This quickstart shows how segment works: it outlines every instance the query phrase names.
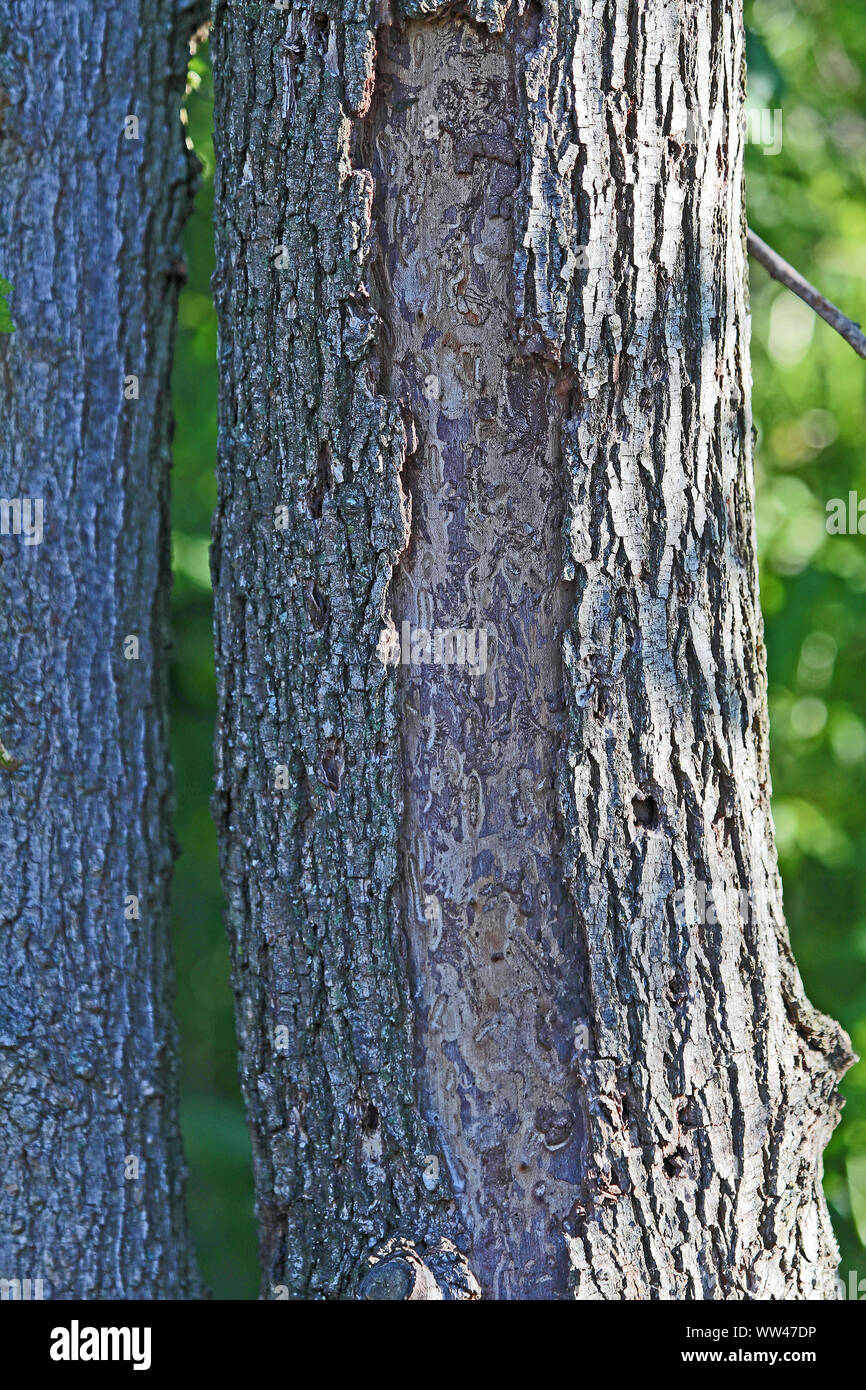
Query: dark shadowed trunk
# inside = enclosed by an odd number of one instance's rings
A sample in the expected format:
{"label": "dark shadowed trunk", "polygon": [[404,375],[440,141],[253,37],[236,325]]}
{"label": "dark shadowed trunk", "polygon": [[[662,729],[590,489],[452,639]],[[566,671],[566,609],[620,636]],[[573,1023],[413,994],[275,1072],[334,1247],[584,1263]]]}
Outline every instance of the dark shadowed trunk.
{"label": "dark shadowed trunk", "polygon": [[182,1298],[198,1292],[183,1210],[184,1171],[178,1126],[168,907],[172,793],[167,754],[169,383],[183,222],[190,205],[192,171],[179,120],[190,34],[202,8],[179,0],[0,1],[0,273],[11,281],[15,336],[0,340],[0,488],[4,518],[0,588],[4,638],[0,651],[0,839],[3,862],[0,916],[0,1151],[0,1279],[41,1281],[44,1298]]}
{"label": "dark shadowed trunk", "polygon": [[839,1108],[834,1086],[851,1058],[846,1037],[806,1002],[787,942],[770,820],[764,663],[754,546],[742,167],[743,33],[739,1],[471,4],[468,18],[405,0],[399,13],[342,4],[238,7],[218,0],[215,15],[218,147],[216,287],[221,337],[220,492],[214,555],[219,712],[216,803],[238,1010],[242,1079],[253,1137],[265,1296],[396,1298],[483,1297],[612,1300],[830,1297],[836,1253],[820,1183],[822,1150]]}

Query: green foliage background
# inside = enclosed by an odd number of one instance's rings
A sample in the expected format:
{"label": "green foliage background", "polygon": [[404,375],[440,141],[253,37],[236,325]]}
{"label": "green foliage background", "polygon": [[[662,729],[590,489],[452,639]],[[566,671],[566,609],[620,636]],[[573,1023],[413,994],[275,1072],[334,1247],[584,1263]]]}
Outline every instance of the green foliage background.
{"label": "green foliage background", "polygon": [[[813,1002],[844,1022],[859,1053],[866,1056],[866,772],[866,536],[829,536],[825,526],[827,501],[855,491],[866,500],[866,364],[805,306],[752,265],[754,403],[761,585],[769,661],[774,806],[788,917],[798,961]],[[175,657],[172,669],[172,739],[178,787],[177,831],[183,852],[176,869],[174,902],[179,1012],[183,1037],[183,1111],[192,1223],[204,1275],[216,1298],[255,1298],[257,1289],[250,1155],[237,1082],[232,1005],[213,827],[208,813],[215,701],[208,555],[216,441],[216,323],[208,284],[213,268],[212,83],[205,46],[191,58],[187,132],[203,166],[202,184],[187,234],[189,280],[182,294],[174,392],[176,418],[173,520]],[[861,7],[835,0],[745,0],[749,39],[749,104],[783,112],[783,149],[773,156],[754,143],[747,150],[748,209],[751,227],[855,319],[866,320],[866,28]],[[847,1106],[827,1153],[825,1186],[842,1252],[841,1275],[866,1277],[866,1065],[859,1065],[842,1084]]]}
{"label": "green foliage background", "polygon": [[190,277],[181,293],[173,392],[176,421],[172,516],[174,657],[171,672],[172,751],[177,781],[176,831],[182,852],[175,869],[173,906],[178,985],[177,1005],[182,1035],[182,1122],[190,1177],[188,1185],[190,1216],[203,1277],[217,1298],[254,1299],[258,1293],[250,1148],[239,1091],[227,944],[224,936],[215,833],[208,806],[213,781],[213,730],[216,700],[211,627],[212,618],[209,553],[211,519],[216,500],[214,465],[216,452],[217,329],[209,282],[214,266],[213,207],[212,82],[206,45],[191,58],[186,109],[188,136],[202,164],[202,183],[187,230],[185,252]]}

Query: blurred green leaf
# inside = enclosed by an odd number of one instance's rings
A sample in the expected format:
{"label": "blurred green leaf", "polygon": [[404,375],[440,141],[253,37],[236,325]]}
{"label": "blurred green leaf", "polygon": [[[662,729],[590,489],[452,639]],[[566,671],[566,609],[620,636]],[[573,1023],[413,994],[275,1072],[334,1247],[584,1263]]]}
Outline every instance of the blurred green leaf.
{"label": "blurred green leaf", "polygon": [[861,1242],[866,1246],[866,1154],[848,1156],[847,1166],[849,1197],[851,1213]]}
{"label": "blurred green leaf", "polygon": [[13,287],[9,281],[0,275],[0,333],[15,333],[15,325],[13,321],[10,307],[8,303],[8,297],[13,291]]}

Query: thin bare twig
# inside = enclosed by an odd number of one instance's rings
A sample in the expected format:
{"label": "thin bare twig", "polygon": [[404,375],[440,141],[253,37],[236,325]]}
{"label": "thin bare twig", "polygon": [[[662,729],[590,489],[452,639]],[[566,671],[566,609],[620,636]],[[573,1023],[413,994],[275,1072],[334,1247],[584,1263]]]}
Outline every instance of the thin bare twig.
{"label": "thin bare twig", "polygon": [[749,253],[766,269],[771,276],[795,293],[843,337],[861,358],[866,358],[866,338],[859,325],[846,316],[842,311],[822,295],[791,266],[749,228],[747,241]]}

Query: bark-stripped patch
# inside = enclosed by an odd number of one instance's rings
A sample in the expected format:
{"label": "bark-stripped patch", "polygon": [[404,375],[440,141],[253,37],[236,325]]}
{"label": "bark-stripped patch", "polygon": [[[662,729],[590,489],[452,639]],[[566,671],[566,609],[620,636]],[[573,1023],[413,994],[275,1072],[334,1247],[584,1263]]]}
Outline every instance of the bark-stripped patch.
{"label": "bark-stripped patch", "polygon": [[[560,377],[521,346],[513,307],[513,206],[521,172],[515,120],[518,23],[498,39],[451,18],[397,25],[380,33],[376,91],[361,153],[375,177],[373,290],[377,311],[390,329],[380,344],[380,386],[410,414],[419,447],[404,469],[404,486],[412,495],[412,531],[392,587],[392,623],[489,630],[487,675],[421,664],[397,667],[406,804],[402,850],[405,878],[404,915],[410,942],[421,1104],[448,1156],[472,1240],[470,1259],[486,1297],[555,1298],[566,1292],[566,1247],[560,1228],[575,1199],[581,1123],[572,1057],[580,966],[556,857],[562,839],[556,811],[555,770],[564,732],[559,638],[567,620],[569,588],[561,579],[560,537],[563,509],[559,455]],[[535,1020],[543,1000],[547,1024],[539,1037]]]}

